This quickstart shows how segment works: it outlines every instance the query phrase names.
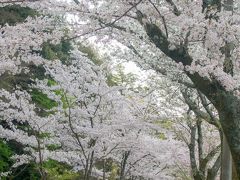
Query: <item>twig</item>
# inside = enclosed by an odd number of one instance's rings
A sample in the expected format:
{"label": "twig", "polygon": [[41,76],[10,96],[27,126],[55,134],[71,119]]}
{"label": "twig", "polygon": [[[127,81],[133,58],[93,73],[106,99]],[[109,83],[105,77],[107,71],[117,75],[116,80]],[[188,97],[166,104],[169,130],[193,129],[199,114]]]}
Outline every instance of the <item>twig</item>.
{"label": "twig", "polygon": [[77,35],[73,37],[66,39],[67,40],[72,40],[83,36],[91,33],[96,32],[100,30],[105,29],[105,28],[113,26],[114,24],[125,16],[134,8],[143,1],[141,0],[138,1],[138,2],[134,4],[126,11],[121,15],[114,20],[113,22],[107,23],[106,22],[105,26],[97,28],[92,30],[79,35]]}
{"label": "twig", "polygon": [[151,3],[149,4],[153,4],[152,5],[159,15],[163,22],[164,27],[166,35],[167,38],[168,36],[168,32],[165,18],[158,9],[154,3],[150,0],[147,0]]}

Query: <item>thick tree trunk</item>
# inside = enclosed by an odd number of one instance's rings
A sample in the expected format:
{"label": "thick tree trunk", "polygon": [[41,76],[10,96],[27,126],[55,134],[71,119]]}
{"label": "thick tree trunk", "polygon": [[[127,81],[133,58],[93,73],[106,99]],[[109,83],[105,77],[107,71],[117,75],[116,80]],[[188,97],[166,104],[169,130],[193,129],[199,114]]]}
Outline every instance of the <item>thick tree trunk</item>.
{"label": "thick tree trunk", "polygon": [[233,97],[229,97],[224,101],[223,99],[222,103],[222,107],[219,108],[219,113],[223,130],[227,141],[230,148],[235,166],[238,176],[239,178],[240,172],[240,113],[239,106],[240,108],[240,103],[238,99]]}
{"label": "thick tree trunk", "polygon": [[[229,92],[215,79],[210,80],[204,77],[197,73],[191,74],[189,72],[185,72],[195,85],[197,89],[201,91],[212,103],[218,111],[221,120],[221,124],[232,154],[232,157],[235,163],[236,170],[239,178],[240,172],[240,100],[237,96],[232,93],[234,92]],[[137,16],[138,21],[144,26],[146,32],[150,39],[156,46],[158,48],[166,55],[170,58],[177,63],[181,62],[184,66],[189,65],[193,62],[192,58],[189,54],[187,49],[186,44],[181,45],[175,49],[169,49],[170,44],[167,37],[161,29],[155,24],[147,20],[145,15],[138,11]]]}
{"label": "thick tree trunk", "polygon": [[232,180],[232,159],[230,149],[227,142],[225,135],[223,135],[222,144],[221,161],[222,161],[221,166],[221,180]]}
{"label": "thick tree trunk", "polygon": [[235,165],[233,161],[232,162],[232,180],[238,180],[238,177]]}
{"label": "thick tree trunk", "polygon": [[[222,148],[222,164],[221,179],[224,180],[231,180],[233,177],[233,166],[232,157],[228,143],[225,135],[223,133]],[[232,42],[226,42],[225,44],[223,53],[225,54],[224,67],[223,69],[226,73],[231,75],[232,76],[234,75],[234,71],[233,64],[232,55],[231,53],[234,47]],[[233,0],[224,0],[223,3],[224,11],[233,12]],[[237,175],[234,175],[236,179],[237,179]],[[235,167],[234,165],[234,170],[236,170]],[[226,116],[225,118],[227,118]]]}

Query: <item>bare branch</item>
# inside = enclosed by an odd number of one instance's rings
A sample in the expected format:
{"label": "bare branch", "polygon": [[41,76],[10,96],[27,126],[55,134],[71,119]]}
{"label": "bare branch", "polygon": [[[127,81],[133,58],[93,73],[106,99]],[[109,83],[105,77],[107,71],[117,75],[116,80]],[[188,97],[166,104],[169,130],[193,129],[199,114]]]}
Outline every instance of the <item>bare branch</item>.
{"label": "bare branch", "polygon": [[221,155],[219,155],[217,159],[213,165],[211,169],[208,169],[207,176],[207,180],[214,180],[216,178],[217,174],[218,170],[219,171],[221,164]]}
{"label": "bare branch", "polygon": [[104,22],[105,26],[100,27],[87,32],[79,35],[77,35],[67,39],[65,40],[72,40],[78,38],[79,38],[88,34],[92,34],[91,33],[99,31],[108,27],[113,27],[111,26],[115,25],[115,23],[124,17],[128,15],[127,14],[135,8],[136,8],[136,6],[140,4],[142,1],[143,0],[139,0],[137,3],[133,4],[132,5],[132,6],[121,15],[119,16],[113,21],[109,23],[105,23]]}
{"label": "bare branch", "polygon": [[158,9],[154,3],[150,0],[149,1],[151,5],[152,5],[159,15],[163,22],[164,27],[165,31],[165,34],[168,39],[168,32],[165,18]]}
{"label": "bare branch", "polygon": [[207,155],[204,159],[205,162],[207,163],[220,151],[221,147],[221,145],[218,145],[218,146],[212,149]]}
{"label": "bare branch", "polygon": [[174,2],[171,0],[166,0],[166,2],[170,4],[173,8],[173,13],[177,16],[179,16],[181,13],[178,9]]}

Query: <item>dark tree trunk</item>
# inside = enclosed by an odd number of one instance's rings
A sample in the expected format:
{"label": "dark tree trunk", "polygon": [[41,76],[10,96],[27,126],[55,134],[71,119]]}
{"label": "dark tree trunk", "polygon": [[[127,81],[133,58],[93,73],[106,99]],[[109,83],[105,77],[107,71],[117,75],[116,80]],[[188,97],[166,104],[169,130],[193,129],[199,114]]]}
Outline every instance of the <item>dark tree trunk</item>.
{"label": "dark tree trunk", "polygon": [[238,101],[231,98],[229,98],[230,100],[226,102],[220,110],[220,115],[222,120],[221,122],[223,129],[225,135],[232,154],[232,158],[233,158],[238,176],[240,175],[240,115],[239,110],[240,104]]}
{"label": "dark tree trunk", "polygon": [[125,180],[125,173],[127,162],[127,160],[130,154],[130,151],[125,151],[127,152],[124,152],[122,159],[120,173],[120,178],[118,179],[122,180]]}
{"label": "dark tree trunk", "polygon": [[[236,169],[238,176],[240,175],[240,99],[231,92],[228,91],[215,79],[210,80],[199,75],[197,72],[193,74],[186,72],[187,75],[192,81],[198,90],[200,90],[212,103],[218,111],[221,121],[221,125],[222,127],[231,151],[233,160],[234,160]],[[137,16],[138,21],[142,24],[146,32],[150,39],[156,46],[158,48],[166,55],[170,58],[177,63],[181,62],[184,66],[189,65],[193,62],[193,58],[189,55],[186,42],[185,42],[174,49],[169,49],[169,43],[168,39],[161,29],[157,25],[152,23],[147,20],[145,15],[138,11]]]}
{"label": "dark tree trunk", "polygon": [[227,142],[225,135],[223,135],[221,149],[222,149],[221,156],[221,162],[222,160],[221,167],[221,179],[224,180],[232,180],[232,159],[228,143]]}

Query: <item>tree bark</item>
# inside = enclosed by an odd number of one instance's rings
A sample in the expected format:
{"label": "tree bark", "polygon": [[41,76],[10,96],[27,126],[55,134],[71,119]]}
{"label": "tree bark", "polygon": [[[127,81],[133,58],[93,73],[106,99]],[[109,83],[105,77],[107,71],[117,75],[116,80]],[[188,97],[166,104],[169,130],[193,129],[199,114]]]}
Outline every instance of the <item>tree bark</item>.
{"label": "tree bark", "polygon": [[[222,180],[231,180],[232,178],[233,169],[232,167],[233,163],[232,161],[232,157],[228,143],[224,134],[223,132],[222,143],[222,152],[221,177]],[[225,58],[223,66],[223,71],[232,76],[233,76],[234,72],[233,66],[233,62],[231,52],[233,49],[233,47],[232,42],[225,42],[225,45],[223,49],[223,52],[225,56]],[[233,0],[224,0],[223,7],[224,5],[224,11],[232,12],[233,10]]]}
{"label": "tree bark", "polygon": [[235,165],[233,161],[232,162],[232,179],[234,180],[238,180],[238,177]]}
{"label": "tree bark", "polygon": [[208,169],[207,177],[206,180],[215,180],[218,172],[220,168],[221,164],[221,155],[219,155],[219,156],[215,162],[212,168],[210,169]]}
{"label": "tree bark", "polygon": [[232,159],[230,150],[225,136],[224,134],[222,140],[222,145],[221,160],[222,164],[221,162],[221,180],[232,180]]}
{"label": "tree bark", "polygon": [[195,144],[196,138],[196,133],[197,129],[195,125],[190,128],[191,131],[191,135],[189,147],[190,162],[192,173],[193,179],[196,180],[201,180],[201,176],[200,176],[196,161],[195,153],[195,149],[196,143]]}
{"label": "tree bark", "polygon": [[[222,127],[231,151],[232,153],[232,157],[235,163],[236,169],[238,176],[240,175],[240,99],[232,92],[228,91],[222,86],[220,82],[215,79],[214,78],[210,80],[201,76],[201,75],[196,72],[193,74],[186,72],[187,76],[192,80],[196,87],[201,92],[208,98],[218,111],[221,120],[220,122]],[[181,62],[184,66],[189,65],[193,62],[192,57],[188,54],[187,44],[180,45],[174,49],[169,49],[169,43],[168,39],[163,32],[157,25],[152,23],[147,20],[145,15],[138,11],[137,16],[138,21],[142,24],[146,32],[150,39],[156,46],[158,48],[166,55],[170,58],[177,63]]]}
{"label": "tree bark", "polygon": [[127,160],[130,154],[130,151],[125,151],[127,152],[124,152],[122,159],[120,173],[120,178],[118,179],[122,180],[125,180],[125,171],[127,163]]}
{"label": "tree bark", "polygon": [[[221,111],[221,116],[225,117],[220,119],[224,119],[221,122],[224,132],[225,136],[231,151],[233,160],[234,160],[236,169],[239,178],[240,172],[240,118],[239,107],[240,103],[235,100],[230,100],[232,101],[231,103],[236,105],[238,105],[234,107],[230,107],[226,109],[226,107],[222,110]],[[232,110],[228,109],[230,108],[234,108]],[[229,117],[229,121],[228,119]]]}
{"label": "tree bark", "polygon": [[202,121],[199,119],[198,118],[196,125],[197,123],[198,140],[197,138],[198,146],[198,150],[199,166],[199,174],[201,177],[201,179],[205,179],[207,161],[206,164],[204,160],[203,147],[203,142],[202,127]]}

